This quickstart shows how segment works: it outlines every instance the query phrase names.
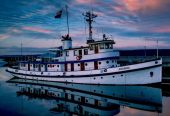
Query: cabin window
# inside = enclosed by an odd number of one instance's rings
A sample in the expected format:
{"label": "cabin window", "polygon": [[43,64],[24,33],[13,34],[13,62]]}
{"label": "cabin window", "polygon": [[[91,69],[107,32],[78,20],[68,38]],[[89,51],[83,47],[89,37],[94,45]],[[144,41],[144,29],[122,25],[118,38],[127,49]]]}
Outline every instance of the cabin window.
{"label": "cabin window", "polygon": [[99,62],[99,66],[101,63],[102,62]]}
{"label": "cabin window", "polygon": [[60,56],[64,55],[63,54],[61,50],[60,52]]}
{"label": "cabin window", "polygon": [[84,49],[84,55],[88,55],[88,49]]}
{"label": "cabin window", "polygon": [[66,56],[69,56],[69,51],[66,51]]}
{"label": "cabin window", "polygon": [[109,62],[110,61],[106,61],[107,65]]}
{"label": "cabin window", "polygon": [[104,44],[100,44],[100,49],[104,49]]}
{"label": "cabin window", "polygon": [[111,44],[109,44],[109,48],[112,49],[113,47],[113,45]]}
{"label": "cabin window", "polygon": [[105,46],[106,49],[109,49],[109,43],[106,43]]}
{"label": "cabin window", "polygon": [[77,65],[80,66],[80,64]]}
{"label": "cabin window", "polygon": [[93,45],[88,46],[90,47],[90,50],[93,50]]}
{"label": "cabin window", "polygon": [[74,50],[74,56],[78,56],[78,51],[76,50]]}

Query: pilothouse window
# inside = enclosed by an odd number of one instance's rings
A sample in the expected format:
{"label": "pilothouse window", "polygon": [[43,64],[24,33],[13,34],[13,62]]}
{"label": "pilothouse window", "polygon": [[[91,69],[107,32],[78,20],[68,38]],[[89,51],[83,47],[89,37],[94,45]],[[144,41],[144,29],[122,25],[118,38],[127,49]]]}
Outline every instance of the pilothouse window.
{"label": "pilothouse window", "polygon": [[88,55],[88,49],[84,49],[84,55]]}
{"label": "pilothouse window", "polygon": [[109,43],[106,43],[105,45],[105,49],[109,49]]}
{"label": "pilothouse window", "polygon": [[91,51],[92,49],[93,51],[93,47],[95,46],[91,45],[89,46]]}
{"label": "pilothouse window", "polygon": [[78,56],[78,51],[76,50],[74,50],[74,56]]}
{"label": "pilothouse window", "polygon": [[106,43],[105,45],[105,49],[112,49],[113,47],[114,46],[110,43]]}
{"label": "pilothouse window", "polygon": [[66,51],[66,56],[69,56],[69,51]]}
{"label": "pilothouse window", "polygon": [[104,44],[100,44],[100,49],[104,49]]}

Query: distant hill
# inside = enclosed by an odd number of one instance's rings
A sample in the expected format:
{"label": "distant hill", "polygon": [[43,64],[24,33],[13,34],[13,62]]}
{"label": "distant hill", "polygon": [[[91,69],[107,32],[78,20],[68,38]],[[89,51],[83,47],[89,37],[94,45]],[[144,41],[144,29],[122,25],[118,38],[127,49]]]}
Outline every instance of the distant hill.
{"label": "distant hill", "polygon": [[[141,49],[137,50],[120,50],[120,56],[145,56],[146,53],[146,56],[156,56],[157,52],[157,50],[155,49],[151,49],[143,50],[145,49]],[[159,52],[159,56],[170,56],[170,49],[160,49],[158,50]]]}

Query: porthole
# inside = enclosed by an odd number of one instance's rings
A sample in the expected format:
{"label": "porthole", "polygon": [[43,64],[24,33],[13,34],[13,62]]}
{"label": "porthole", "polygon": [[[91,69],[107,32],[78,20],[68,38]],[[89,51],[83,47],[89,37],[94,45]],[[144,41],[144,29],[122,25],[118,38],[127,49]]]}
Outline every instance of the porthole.
{"label": "porthole", "polygon": [[107,65],[109,62],[110,61],[106,61]]}
{"label": "porthole", "polygon": [[155,64],[158,64],[158,61],[155,61]]}
{"label": "porthole", "polygon": [[59,67],[59,65],[56,66]]}
{"label": "porthole", "polygon": [[103,77],[100,78],[103,79]]}
{"label": "porthole", "polygon": [[96,79],[95,77],[94,80]]}
{"label": "porthole", "polygon": [[150,77],[153,77],[153,72],[150,72]]}
{"label": "porthole", "polygon": [[99,62],[99,66],[101,63],[102,62]]}
{"label": "porthole", "polygon": [[112,77],[115,78],[115,76]]}
{"label": "porthole", "polygon": [[80,66],[80,64],[77,65]]}
{"label": "porthole", "polygon": [[89,64],[85,63],[85,67],[86,66]]}
{"label": "porthole", "polygon": [[86,100],[86,104],[88,102],[87,98]]}

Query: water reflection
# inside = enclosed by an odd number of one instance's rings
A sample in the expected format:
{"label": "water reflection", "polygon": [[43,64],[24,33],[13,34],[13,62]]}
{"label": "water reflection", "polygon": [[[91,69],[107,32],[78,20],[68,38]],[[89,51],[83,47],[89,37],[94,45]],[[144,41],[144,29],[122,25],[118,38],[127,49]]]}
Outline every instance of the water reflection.
{"label": "water reflection", "polygon": [[120,106],[126,106],[137,109],[148,111],[161,113],[162,111],[162,92],[160,88],[157,88],[145,86],[119,86],[97,85],[84,85],[80,84],[62,83],[50,82],[31,80],[29,80],[14,78],[10,80],[9,79],[8,83],[11,83],[19,88],[17,92],[16,91],[17,96],[26,96],[31,99],[49,99],[56,100],[56,105],[52,107],[51,107],[50,111],[52,112],[61,113],[65,112],[64,113],[69,115],[71,114],[84,115],[88,116],[89,115],[115,115],[119,113],[120,111]]}

